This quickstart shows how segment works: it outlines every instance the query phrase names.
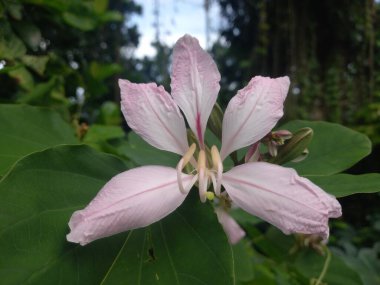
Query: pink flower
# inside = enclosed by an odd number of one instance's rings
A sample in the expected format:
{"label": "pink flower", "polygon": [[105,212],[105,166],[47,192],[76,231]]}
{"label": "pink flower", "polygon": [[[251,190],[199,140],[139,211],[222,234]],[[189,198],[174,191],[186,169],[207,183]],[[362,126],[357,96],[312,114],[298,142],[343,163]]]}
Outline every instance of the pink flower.
{"label": "pink flower", "polygon": [[[256,143],[269,133],[283,114],[283,105],[289,86],[288,76],[274,79],[260,76],[254,77],[245,88],[241,89],[230,101],[224,115],[221,152],[213,145],[211,149],[212,165],[207,165],[204,141],[206,125],[219,91],[220,74],[213,60],[199,45],[198,40],[188,35],[179,39],[174,48],[171,81],[172,94],[167,93],[162,86],[158,87],[155,83],[143,84],[135,84],[125,80],[120,80],[122,111],[130,127],[146,141],[154,147],[182,155],[176,169],[162,166],[144,166],[121,173],[111,179],[101,190],[85,209],[74,212],[69,223],[71,231],[67,236],[67,240],[84,245],[94,240],[121,232],[150,225],[168,215],[181,205],[194,184],[198,181],[200,198],[202,202],[215,196],[229,200],[246,211],[271,223],[287,234],[292,233],[317,234],[327,239],[329,230],[328,218],[341,216],[341,208],[337,200],[306,179],[298,176],[295,170],[263,162],[249,162],[235,167],[223,174],[223,160],[234,151]],[[229,236],[230,242],[236,242],[245,234],[228,214],[217,209],[218,218]],[[198,139],[199,155],[197,161],[193,156],[197,145],[188,146],[185,121],[180,111],[181,109],[191,129]],[[189,162],[196,170],[191,174],[186,174],[181,171]]]}

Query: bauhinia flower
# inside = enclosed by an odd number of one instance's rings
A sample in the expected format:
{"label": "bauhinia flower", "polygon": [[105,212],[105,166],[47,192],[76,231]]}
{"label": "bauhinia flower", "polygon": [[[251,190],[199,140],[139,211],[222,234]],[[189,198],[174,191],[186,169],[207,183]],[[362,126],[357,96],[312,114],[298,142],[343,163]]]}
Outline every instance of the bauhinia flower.
{"label": "bauhinia flower", "polygon": [[[217,196],[221,201],[229,201],[248,212],[265,220],[277,227],[287,234],[293,233],[316,234],[327,240],[329,232],[328,221],[330,217],[340,217],[342,208],[336,199],[305,178],[298,176],[295,170],[261,161],[249,162],[236,166],[223,174],[223,160],[233,152],[246,146],[255,145],[269,133],[283,114],[283,105],[289,86],[289,77],[275,78],[256,76],[231,99],[225,112],[222,125],[222,145],[220,153],[215,145],[208,151],[204,139],[207,122],[218,95],[220,75],[216,66],[210,55],[203,50],[195,38],[185,34],[174,46],[171,79],[171,95],[155,83],[137,84],[124,80],[119,81],[121,92],[121,108],[128,125],[147,142],[156,148],[176,153],[182,156],[176,169],[162,166],[143,166],[118,174],[108,182],[86,208],[73,213],[69,223],[71,231],[66,237],[70,241],[84,245],[94,240],[121,232],[147,226],[163,218],[180,206],[196,182],[199,189],[200,200],[204,202]],[[245,235],[236,222],[221,207],[216,209],[218,218],[233,244]],[[197,143],[189,146],[185,122],[181,110],[197,139]],[[182,172],[188,164],[195,169],[189,173]],[[195,151],[200,154],[194,158]]]}

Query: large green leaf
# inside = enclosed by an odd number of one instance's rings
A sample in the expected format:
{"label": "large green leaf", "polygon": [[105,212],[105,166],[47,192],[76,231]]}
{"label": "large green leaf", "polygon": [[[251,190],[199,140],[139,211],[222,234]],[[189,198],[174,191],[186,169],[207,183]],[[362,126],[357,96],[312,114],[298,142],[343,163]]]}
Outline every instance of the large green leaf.
{"label": "large green leaf", "polygon": [[23,156],[46,148],[60,144],[74,144],[78,142],[74,135],[73,129],[63,120],[59,114],[49,109],[20,105],[0,105],[0,176],[4,174],[9,167],[17,160]]}
{"label": "large green leaf", "polygon": [[314,136],[309,146],[309,156],[304,160],[297,163],[292,162],[285,165],[294,168],[302,175],[329,175],[338,173],[350,167],[366,156],[371,152],[371,142],[366,136],[353,130],[337,124],[319,121],[318,122],[306,121],[300,121],[292,121],[280,127],[282,129],[287,129],[293,132],[301,128],[308,127],[312,128],[314,132]]}
{"label": "large green leaf", "polygon": [[145,284],[234,284],[233,271],[232,251],[210,205],[200,203],[196,190],[192,192],[181,207],[171,215],[150,227],[102,239],[83,247],[66,241],[65,236],[68,232],[67,223],[73,211],[84,207],[95,195],[102,185],[114,175],[125,170],[124,164],[115,157],[100,153],[86,146],[59,146],[32,154],[19,161],[0,183],[0,250],[1,254],[0,265],[1,284],[7,285],[16,284],[87,284]]}
{"label": "large green leaf", "polygon": [[308,178],[327,192],[337,197],[342,197],[358,193],[371,193],[380,192],[380,174],[376,173],[369,174],[357,175],[343,174],[339,174],[328,176],[312,176],[308,177]]}
{"label": "large green leaf", "polygon": [[117,148],[120,154],[130,159],[138,165],[162,165],[174,167],[176,166],[180,159],[178,155],[170,152],[164,151],[157,149],[150,145],[141,138],[134,132],[130,132],[128,135],[128,140],[119,144]]}

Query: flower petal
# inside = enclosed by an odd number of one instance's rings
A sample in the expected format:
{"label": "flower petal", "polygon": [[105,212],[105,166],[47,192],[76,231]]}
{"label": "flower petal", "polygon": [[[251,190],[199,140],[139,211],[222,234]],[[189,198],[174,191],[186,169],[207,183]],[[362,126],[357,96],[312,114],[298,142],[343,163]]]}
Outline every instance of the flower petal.
{"label": "flower petal", "polygon": [[119,84],[121,91],[121,108],[125,118],[129,126],[146,141],[153,146],[159,149],[173,152],[182,155],[187,151],[188,147],[186,128],[184,119],[172,97],[166,92],[162,86],[158,87],[155,83],[143,84],[135,84],[128,81],[119,79]]}
{"label": "flower petal", "polygon": [[219,207],[215,209],[215,210],[219,222],[222,226],[227,236],[230,243],[231,244],[236,244],[245,236],[245,232],[235,220],[223,209]]}
{"label": "flower petal", "polygon": [[235,167],[223,175],[223,179],[222,183],[233,202],[244,210],[265,220],[279,228],[286,234],[293,233],[316,234],[320,235],[325,241],[328,237],[328,219],[331,217],[335,218],[341,216],[341,207],[338,201],[333,197],[305,178],[298,176],[295,170],[264,162],[252,162]]}
{"label": "flower petal", "polygon": [[175,101],[184,113],[190,127],[199,140],[201,146],[203,146],[203,138],[209,116],[216,101],[220,87],[219,83],[220,79],[220,74],[216,65],[210,55],[201,48],[197,39],[188,35],[185,35],[177,41],[174,47],[173,54],[173,60],[171,78],[171,83],[172,95]]}
{"label": "flower petal", "polygon": [[[67,236],[67,240],[84,245],[94,240],[112,235],[129,230],[147,226],[163,218],[175,210],[184,200],[187,194],[183,194],[178,190],[177,174],[176,170],[172,168],[160,166],[144,166],[121,173],[111,179],[101,190],[86,208],[75,212],[72,216],[69,223],[71,231]],[[192,175],[183,174],[184,187],[191,187],[192,179]]]}
{"label": "flower petal", "polygon": [[252,78],[248,85],[239,91],[230,101],[225,112],[223,120],[222,143],[221,154],[222,160],[232,152],[243,147],[253,144],[261,139],[271,131],[283,114],[283,104],[287,94],[290,82],[288,77],[283,77],[274,79],[267,77],[256,76]]}

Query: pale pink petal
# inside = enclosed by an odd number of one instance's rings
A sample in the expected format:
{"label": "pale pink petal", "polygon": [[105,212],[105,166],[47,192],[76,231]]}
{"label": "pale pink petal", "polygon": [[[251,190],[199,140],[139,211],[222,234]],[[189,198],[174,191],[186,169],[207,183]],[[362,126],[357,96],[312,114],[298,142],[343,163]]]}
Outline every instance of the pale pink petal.
{"label": "pale pink petal", "polygon": [[220,77],[217,67],[210,55],[201,48],[197,39],[188,35],[185,35],[177,41],[174,47],[173,54],[173,60],[171,76],[171,83],[172,95],[175,101],[184,113],[190,127],[199,140],[202,147],[203,145],[203,138],[209,116],[216,101],[220,87],[219,83]]}
{"label": "pale pink petal", "polygon": [[223,209],[219,207],[215,209],[215,210],[219,222],[222,226],[227,236],[230,243],[231,244],[236,244],[245,236],[245,232],[233,218]]}
{"label": "pale pink petal", "polygon": [[283,114],[283,104],[287,94],[290,82],[288,77],[283,77],[274,79],[267,77],[255,76],[246,87],[238,91],[237,95],[232,98],[228,105],[223,118],[222,143],[221,154],[222,160],[232,152],[236,150],[255,143],[261,139],[271,131]]}
{"label": "pale pink petal", "polygon": [[[175,169],[161,166],[143,166],[122,173],[112,178],[101,190],[86,208],[75,212],[70,219],[69,226],[71,231],[67,236],[67,240],[73,242],[83,245],[100,238],[110,236],[121,232],[143,227],[147,226],[163,218],[175,210],[184,200],[187,195],[180,192],[178,188],[177,173]],[[191,175],[183,174],[183,181],[185,188],[189,189],[193,183]]]}
{"label": "pale pink petal", "polygon": [[295,170],[264,162],[252,162],[235,167],[223,175],[223,179],[222,183],[233,202],[246,211],[267,221],[280,229],[287,234],[294,233],[315,234],[319,235],[326,241],[328,237],[328,219],[332,217],[335,218],[341,216],[341,207],[338,201],[332,196],[328,194],[307,179],[299,176]]}
{"label": "pale pink petal", "polygon": [[146,141],[153,146],[159,149],[173,152],[182,155],[187,151],[188,147],[186,128],[184,119],[172,97],[166,92],[162,86],[158,87],[155,83],[143,84],[135,84],[125,80],[119,80],[119,84],[121,91],[121,108],[125,118],[129,126]]}

